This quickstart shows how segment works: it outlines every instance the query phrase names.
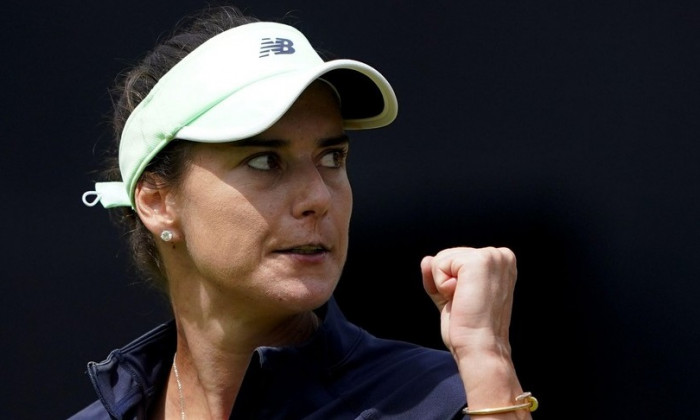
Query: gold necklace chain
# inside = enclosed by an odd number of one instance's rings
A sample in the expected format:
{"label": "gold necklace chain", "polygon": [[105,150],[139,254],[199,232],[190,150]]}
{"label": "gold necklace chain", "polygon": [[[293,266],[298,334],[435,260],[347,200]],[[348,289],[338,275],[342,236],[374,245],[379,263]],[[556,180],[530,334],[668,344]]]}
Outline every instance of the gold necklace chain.
{"label": "gold necklace chain", "polygon": [[185,420],[184,398],[183,394],[182,385],[180,380],[179,373],[176,362],[176,352],[173,357],[173,369],[177,385],[179,397],[180,409],[180,416],[181,420]]}

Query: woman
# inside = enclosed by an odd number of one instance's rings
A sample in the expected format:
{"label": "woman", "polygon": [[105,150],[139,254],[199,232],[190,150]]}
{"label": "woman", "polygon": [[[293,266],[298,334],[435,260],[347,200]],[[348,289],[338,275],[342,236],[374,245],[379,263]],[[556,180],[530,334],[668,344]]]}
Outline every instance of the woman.
{"label": "woman", "polygon": [[243,16],[233,7],[211,9],[152,52],[125,77],[115,112],[115,132],[119,142],[119,168],[109,172],[110,182],[100,183],[83,197],[86,204],[120,208],[137,262],[168,294],[175,318],[109,355],[105,361],[87,365],[99,399],[75,415],[75,419],[111,418],[198,419],[389,419],[461,418],[468,414],[497,419],[527,419],[537,402],[522,390],[511,361],[508,331],[516,271],[515,258],[508,249],[452,248],[422,259],[423,286],[442,313],[442,335],[449,352],[375,338],[345,320],[332,297],[346,259],[352,195],[345,167],[349,144],[347,130],[382,127],[394,121],[397,111],[396,97],[387,80],[372,67],[353,60],[323,61],[300,32],[289,26]]}

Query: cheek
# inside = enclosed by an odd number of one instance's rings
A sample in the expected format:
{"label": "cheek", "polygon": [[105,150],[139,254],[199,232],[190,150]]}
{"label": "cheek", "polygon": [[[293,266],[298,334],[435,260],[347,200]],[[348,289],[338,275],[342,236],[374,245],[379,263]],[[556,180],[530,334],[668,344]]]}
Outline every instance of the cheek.
{"label": "cheek", "polygon": [[353,203],[353,196],[351,186],[347,180],[338,190],[337,197],[337,201],[340,203],[341,211],[348,224],[352,213]]}
{"label": "cheek", "polygon": [[[226,195],[226,198],[190,206],[191,211],[187,212],[190,223],[189,234],[196,234],[200,232],[220,241],[230,241],[234,240],[245,241],[260,235],[266,230],[267,224],[264,216],[247,200],[242,195]],[[220,195],[219,199],[225,197]]]}
{"label": "cheek", "polygon": [[347,252],[350,221],[352,216],[353,200],[352,191],[349,184],[346,183],[344,187],[337,190],[333,197],[334,217],[334,222],[339,232],[343,246]]}
{"label": "cheek", "polygon": [[248,213],[237,208],[233,211],[232,206],[227,209],[219,211],[214,214],[207,212],[209,217],[203,214],[197,218],[188,226],[186,242],[187,253],[195,271],[204,277],[216,282],[226,282],[234,278],[246,278],[257,270],[262,260],[264,245],[268,236],[269,228],[264,219],[257,213]]}
{"label": "cheek", "polygon": [[260,254],[259,250],[269,230],[268,222],[251,203],[234,189],[229,187],[215,188],[204,186],[200,189],[192,189],[188,192],[187,199],[181,208],[179,220],[187,251],[196,266],[205,265],[218,271],[232,269],[231,262],[243,265],[251,264]]}

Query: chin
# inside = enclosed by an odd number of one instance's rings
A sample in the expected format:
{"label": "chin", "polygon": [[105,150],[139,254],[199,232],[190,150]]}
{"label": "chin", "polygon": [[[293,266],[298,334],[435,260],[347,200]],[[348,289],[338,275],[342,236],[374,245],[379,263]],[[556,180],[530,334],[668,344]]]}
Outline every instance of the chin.
{"label": "chin", "polygon": [[276,295],[278,302],[296,313],[314,310],[326,303],[331,298],[338,281],[331,283],[327,281],[306,281],[288,285],[279,289]]}

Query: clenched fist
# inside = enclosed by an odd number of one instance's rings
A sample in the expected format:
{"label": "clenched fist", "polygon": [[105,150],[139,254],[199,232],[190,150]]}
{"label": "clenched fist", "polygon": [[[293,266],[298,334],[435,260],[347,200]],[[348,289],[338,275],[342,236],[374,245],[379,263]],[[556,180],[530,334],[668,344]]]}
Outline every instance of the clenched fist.
{"label": "clenched fist", "polygon": [[[499,407],[511,405],[522,391],[512,362],[509,333],[514,291],[517,276],[516,257],[509,248],[475,248],[459,247],[442,250],[434,256],[425,256],[421,262],[421,268],[424,288],[441,313],[441,332],[443,341],[455,358],[465,387],[470,408]],[[499,414],[499,418],[531,418],[528,410],[517,410],[510,413]]]}

